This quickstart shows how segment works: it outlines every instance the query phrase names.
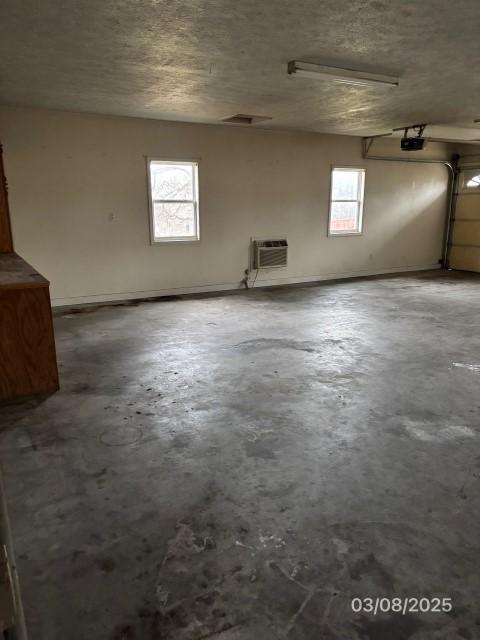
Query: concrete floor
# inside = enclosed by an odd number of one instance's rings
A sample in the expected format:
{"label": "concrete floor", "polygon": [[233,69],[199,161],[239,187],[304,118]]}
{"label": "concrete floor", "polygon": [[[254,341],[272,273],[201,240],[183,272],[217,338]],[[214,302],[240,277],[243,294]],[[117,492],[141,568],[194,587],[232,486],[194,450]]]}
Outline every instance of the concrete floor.
{"label": "concrete floor", "polygon": [[[473,276],[438,273],[300,287],[249,291],[241,294],[163,301],[64,315],[55,319],[62,390],[42,403],[3,408],[0,450],[30,640],[433,640],[480,638],[479,521],[480,279]],[[367,614],[351,612],[352,597],[452,597],[452,613]]]}

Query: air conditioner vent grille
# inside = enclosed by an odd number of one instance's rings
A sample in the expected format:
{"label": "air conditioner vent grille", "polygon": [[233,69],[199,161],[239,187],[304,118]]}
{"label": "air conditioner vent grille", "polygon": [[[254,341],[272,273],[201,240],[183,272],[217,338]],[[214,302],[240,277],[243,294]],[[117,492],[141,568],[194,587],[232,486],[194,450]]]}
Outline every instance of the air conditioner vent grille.
{"label": "air conditioner vent grille", "polygon": [[254,268],[259,269],[265,269],[287,267],[288,245],[286,238],[281,240],[272,240],[254,241]]}

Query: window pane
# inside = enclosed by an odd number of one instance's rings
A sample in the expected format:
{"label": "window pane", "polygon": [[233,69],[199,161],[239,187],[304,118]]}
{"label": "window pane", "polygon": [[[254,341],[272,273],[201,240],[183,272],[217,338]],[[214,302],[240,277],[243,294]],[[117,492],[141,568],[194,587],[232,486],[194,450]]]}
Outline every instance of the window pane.
{"label": "window pane", "polygon": [[357,171],[334,170],[332,174],[332,200],[355,200],[359,199],[359,172]]}
{"label": "window pane", "polygon": [[193,177],[193,164],[171,164],[152,162],[150,163],[152,200],[194,200]]}
{"label": "window pane", "polygon": [[480,187],[480,175],[476,175],[467,181],[466,185],[469,189],[470,188]]}
{"label": "window pane", "polygon": [[193,203],[157,203],[153,203],[154,233],[155,238],[176,237],[197,237],[195,211]]}
{"label": "window pane", "polygon": [[330,225],[330,233],[341,232],[355,232],[359,231],[358,218],[358,202],[331,202]]}

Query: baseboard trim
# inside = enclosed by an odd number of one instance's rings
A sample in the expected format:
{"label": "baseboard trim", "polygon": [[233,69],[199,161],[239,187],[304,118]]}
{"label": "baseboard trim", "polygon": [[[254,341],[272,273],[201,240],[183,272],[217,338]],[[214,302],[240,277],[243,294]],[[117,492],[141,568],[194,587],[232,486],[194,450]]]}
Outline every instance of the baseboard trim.
{"label": "baseboard trim", "polygon": [[[241,284],[237,283],[222,283],[196,286],[128,292],[108,293],[83,296],[52,298],[52,307],[68,307],[77,305],[101,303],[120,302],[129,300],[162,297],[176,295],[185,295],[237,290],[243,288]],[[269,287],[296,284],[320,282],[330,280],[339,280],[380,275],[397,274],[415,271],[425,271],[439,269],[440,265],[436,263],[427,265],[413,265],[397,267],[391,267],[372,270],[361,270],[353,272],[330,273],[308,276],[267,278],[263,279],[257,278],[255,288]]]}

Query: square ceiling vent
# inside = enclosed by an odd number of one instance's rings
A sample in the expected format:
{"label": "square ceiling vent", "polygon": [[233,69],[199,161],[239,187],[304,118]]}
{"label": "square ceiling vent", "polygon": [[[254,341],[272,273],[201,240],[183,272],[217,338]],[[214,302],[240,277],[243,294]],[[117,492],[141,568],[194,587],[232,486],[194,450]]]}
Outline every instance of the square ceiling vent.
{"label": "square ceiling vent", "polygon": [[265,121],[271,120],[272,118],[268,116],[264,116],[244,114],[236,114],[236,115],[223,119],[222,122],[230,123],[235,124],[250,125]]}

